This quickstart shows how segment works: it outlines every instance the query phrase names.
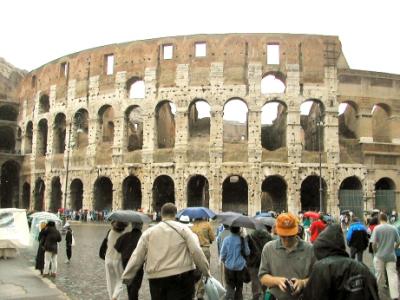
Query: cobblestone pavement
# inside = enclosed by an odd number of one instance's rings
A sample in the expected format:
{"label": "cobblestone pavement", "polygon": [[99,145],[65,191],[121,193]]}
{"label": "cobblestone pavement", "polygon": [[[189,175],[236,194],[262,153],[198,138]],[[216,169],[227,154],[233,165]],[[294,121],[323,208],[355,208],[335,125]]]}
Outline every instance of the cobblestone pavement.
{"label": "cobblestone pavement", "polygon": [[[65,264],[66,259],[65,242],[65,235],[59,246],[58,263],[58,271],[57,278],[51,280],[56,284],[56,286],[68,295],[71,299],[82,300],[80,299],[91,300],[107,300],[108,296],[106,286],[104,263],[98,256],[99,247],[109,228],[109,224],[98,224],[86,223],[84,224],[76,223],[71,225],[74,232],[76,244],[72,249],[72,258],[70,264]],[[216,243],[213,243],[211,250],[212,255],[211,264],[211,272],[214,277],[221,281],[220,267],[218,265]],[[140,300],[150,300],[148,281],[145,276],[140,292]],[[24,251],[22,254],[34,264],[34,257],[36,254],[36,248]],[[243,292],[244,299],[251,299],[251,288],[250,284],[245,284]],[[371,267],[371,255],[364,251],[364,262]],[[122,293],[121,300],[128,300],[126,289]],[[387,291],[383,291],[384,297],[381,298],[386,300]]]}

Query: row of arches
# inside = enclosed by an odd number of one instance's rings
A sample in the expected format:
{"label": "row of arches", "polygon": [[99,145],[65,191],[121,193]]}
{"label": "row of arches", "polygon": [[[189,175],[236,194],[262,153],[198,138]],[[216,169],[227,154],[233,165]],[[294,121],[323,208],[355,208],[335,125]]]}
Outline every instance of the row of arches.
{"label": "row of arches", "polygon": [[[248,213],[248,183],[241,175],[230,175],[222,182],[222,210]],[[261,211],[288,211],[287,194],[287,183],[280,175],[275,175],[265,178],[261,185]],[[357,215],[362,216],[364,208],[364,199],[361,181],[354,175],[343,180],[339,188],[339,210],[351,209]],[[187,206],[202,206],[209,207],[210,196],[208,179],[201,175],[193,175],[188,181],[186,189]],[[175,202],[175,185],[173,179],[167,175],[160,175],[153,181],[151,210],[159,212],[163,204],[167,202]],[[113,210],[113,193],[115,188],[110,178],[106,177],[98,177],[93,186],[93,209],[98,210]],[[122,183],[122,209],[136,209],[143,207],[141,182],[135,175],[129,175]],[[395,183],[389,178],[382,178],[375,183],[375,207],[388,212],[396,208],[395,201]],[[301,184],[300,202],[302,210],[319,210],[319,176],[312,175],[305,178]],[[84,189],[83,182],[78,178],[74,178],[69,186],[70,202],[69,208],[76,210],[83,208],[83,195]],[[51,182],[50,200],[48,210],[55,211],[62,207],[62,195],[60,177],[54,177]],[[45,182],[39,177],[35,183],[33,205],[34,210],[41,210],[45,208],[44,198]],[[24,182],[23,189],[23,205],[29,206],[30,185]],[[327,183],[322,179],[324,209],[327,209]]]}

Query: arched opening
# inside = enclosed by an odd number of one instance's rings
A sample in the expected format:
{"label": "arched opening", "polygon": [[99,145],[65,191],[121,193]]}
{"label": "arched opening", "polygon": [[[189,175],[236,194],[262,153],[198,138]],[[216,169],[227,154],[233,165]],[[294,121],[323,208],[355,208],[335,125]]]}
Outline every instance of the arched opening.
{"label": "arched opening", "polygon": [[276,73],[270,73],[268,74],[262,78],[261,83],[261,93],[263,94],[280,93],[284,93],[285,91],[285,85],[284,80],[282,74]]}
{"label": "arched opening", "polygon": [[38,128],[37,147],[37,155],[40,156],[45,156],[47,152],[47,143],[48,131],[47,120],[45,119],[43,119],[39,121]]}
{"label": "arched opening", "polygon": [[2,105],[0,108],[0,120],[12,121],[16,121],[18,116],[18,112],[17,111],[13,106],[9,105]]}
{"label": "arched opening", "polygon": [[112,210],[113,198],[113,185],[111,181],[108,177],[99,177],[96,181],[94,185],[94,191],[93,189],[94,197],[94,209],[97,211],[101,211],[106,210],[110,211]]}
{"label": "arched opening", "polygon": [[262,183],[261,190],[262,188],[261,201],[261,211],[271,211],[279,212],[288,211],[287,202],[287,185],[285,181],[279,176],[268,176]]}
{"label": "arched opening", "polygon": [[138,150],[142,149],[143,145],[143,112],[140,106],[130,106],[126,111],[125,116],[126,128],[127,150],[130,151]]}
{"label": "arched opening", "polygon": [[307,100],[300,105],[301,116],[300,120],[303,134],[302,141],[304,150],[309,151],[324,151],[324,109],[322,104],[320,101],[311,99],[312,100]]}
{"label": "arched opening", "polygon": [[382,142],[389,143],[391,142],[390,117],[390,109],[387,105],[383,104],[377,104],[373,106],[372,113],[372,133],[374,142]]}
{"label": "arched opening", "polygon": [[36,180],[35,184],[34,195],[34,210],[37,211],[43,211],[45,206],[44,203],[45,184],[43,180],[40,177]]}
{"label": "arched opening", "polygon": [[174,148],[175,142],[175,120],[176,108],[175,104],[167,100],[168,101],[163,101],[158,104],[155,111],[156,120],[157,138],[157,146],[159,149],[168,148]]}
{"label": "arched opening", "polygon": [[19,197],[19,165],[14,161],[7,161],[1,166],[0,189],[0,207],[3,208],[19,207],[19,201],[18,203]]}
{"label": "arched opening", "polygon": [[83,149],[87,147],[88,143],[88,130],[89,126],[88,121],[89,118],[88,113],[85,109],[79,109],[75,114],[73,120],[73,135],[72,140],[75,148],[78,149]]}
{"label": "arched opening", "polygon": [[30,195],[31,191],[30,184],[26,182],[23,184],[22,193],[22,208],[29,210],[30,208]]}
{"label": "arched opening", "polygon": [[4,152],[11,153],[15,151],[15,143],[16,141],[13,128],[6,126],[1,126],[0,129],[0,138],[1,136],[0,145],[0,152]]}
{"label": "arched opening", "polygon": [[236,175],[231,175],[224,180],[222,188],[222,211],[230,211],[248,214],[248,186],[246,180],[240,176]]}
{"label": "arched opening", "polygon": [[60,178],[58,176],[53,178],[51,182],[51,196],[50,200],[49,211],[53,212],[57,212],[62,206],[62,195]]}
{"label": "arched opening", "polygon": [[396,210],[396,187],[394,181],[389,178],[385,177],[378,180],[375,184],[375,208],[387,213],[391,213],[392,210]]}
{"label": "arched opening", "polygon": [[122,187],[123,193],[123,201],[122,205],[123,209],[137,210],[141,208],[142,206],[142,202],[141,183],[139,179],[135,176],[131,175],[124,179]]}
{"label": "arched opening", "polygon": [[201,175],[195,175],[190,178],[190,179],[187,186],[187,206],[190,207],[195,207],[200,206],[205,207],[209,207],[209,186],[207,178]]}
{"label": "arched opening", "polygon": [[326,203],[327,187],[325,182],[323,178],[321,178],[322,188],[322,208],[320,208],[320,196],[319,189],[320,191],[319,183],[320,177],[315,175],[311,175],[304,180],[301,185],[301,209],[304,211],[321,211],[319,210],[326,211]]}
{"label": "arched opening", "polygon": [[83,208],[83,184],[81,180],[76,178],[77,179],[72,180],[72,181],[70,185],[70,208],[75,211],[77,211]]}
{"label": "arched opening", "polygon": [[196,138],[203,141],[207,143],[209,142],[210,134],[210,124],[211,112],[210,114],[211,109],[210,105],[204,100],[195,100],[190,104],[188,118],[189,122],[189,138],[192,139]]}
{"label": "arched opening", "polygon": [[357,106],[352,102],[342,102],[339,106],[338,116],[339,120],[339,138],[342,139],[356,139],[357,137],[356,130],[357,132]]}
{"label": "arched opening", "polygon": [[66,118],[64,114],[62,113],[58,113],[60,114],[57,114],[54,122],[53,133],[53,146],[54,152],[55,154],[64,153],[65,149],[66,126]]}
{"label": "arched opening", "polygon": [[353,212],[357,217],[362,218],[363,216],[363,198],[362,185],[359,179],[355,176],[351,176],[344,179],[340,186],[339,195],[339,203],[340,211],[349,210]]}
{"label": "arched opening", "polygon": [[45,94],[41,96],[39,100],[39,114],[45,113],[49,112],[50,108],[49,96],[46,94]]}
{"label": "arched opening", "polygon": [[247,142],[248,134],[248,108],[246,103],[242,99],[234,98],[226,102],[223,112],[223,138],[224,142],[230,143]]}
{"label": "arched opening", "polygon": [[29,154],[32,153],[33,134],[33,125],[31,121],[30,120],[27,124],[26,128],[25,137],[25,154]]}
{"label": "arched opening", "polygon": [[99,114],[100,130],[102,134],[102,140],[100,140],[104,143],[108,143],[113,144],[114,138],[114,111],[112,107],[108,105],[104,105],[99,111],[98,116]]}
{"label": "arched opening", "polygon": [[261,119],[261,139],[262,147],[268,150],[272,151],[286,146],[286,138],[287,116],[287,107],[280,102],[276,101],[266,103],[262,108]]}
{"label": "arched opening", "polygon": [[129,99],[141,99],[145,98],[145,84],[143,80],[142,80],[138,77],[131,77],[127,82],[127,89],[129,93]]}
{"label": "arched opening", "polygon": [[166,175],[161,175],[156,178],[153,184],[153,200],[152,207],[154,212],[160,213],[161,209],[161,208],[165,203],[170,202],[175,203],[175,196],[174,183],[171,177],[170,177]]}

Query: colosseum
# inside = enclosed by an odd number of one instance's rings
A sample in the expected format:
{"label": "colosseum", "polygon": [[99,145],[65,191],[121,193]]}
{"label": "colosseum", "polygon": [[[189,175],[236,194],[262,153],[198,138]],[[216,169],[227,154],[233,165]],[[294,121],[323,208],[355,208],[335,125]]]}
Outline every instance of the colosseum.
{"label": "colosseum", "polygon": [[390,211],[399,207],[400,161],[400,75],[350,69],[337,36],[277,34],[223,34],[168,37],[103,46],[60,57],[28,73],[15,72],[19,77],[2,77],[2,82],[19,83],[0,86],[3,91],[0,102],[1,166],[1,207],[19,207],[35,210],[56,211],[60,208],[97,210],[138,209],[151,213],[159,210],[163,203],[173,200],[179,208],[189,206],[207,206],[216,211],[238,211],[252,215],[259,211],[274,210],[300,211],[320,208],[337,215],[340,210],[351,209],[359,215],[374,208]]}

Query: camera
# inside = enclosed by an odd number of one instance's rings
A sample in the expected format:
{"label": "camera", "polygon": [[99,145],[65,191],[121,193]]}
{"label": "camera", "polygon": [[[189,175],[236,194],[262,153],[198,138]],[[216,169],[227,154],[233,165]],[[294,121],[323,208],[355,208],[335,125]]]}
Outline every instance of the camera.
{"label": "camera", "polygon": [[295,290],[293,283],[293,281],[288,279],[286,279],[285,283],[287,290],[290,294],[294,294]]}

